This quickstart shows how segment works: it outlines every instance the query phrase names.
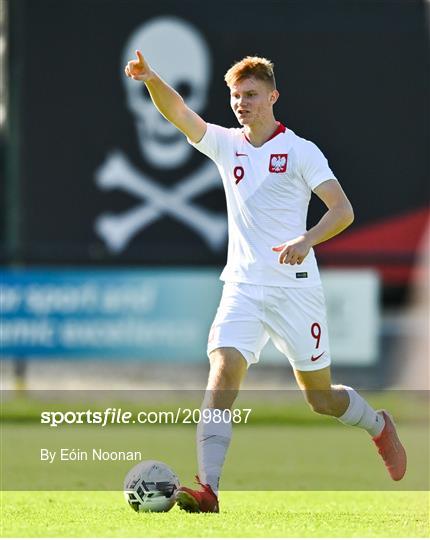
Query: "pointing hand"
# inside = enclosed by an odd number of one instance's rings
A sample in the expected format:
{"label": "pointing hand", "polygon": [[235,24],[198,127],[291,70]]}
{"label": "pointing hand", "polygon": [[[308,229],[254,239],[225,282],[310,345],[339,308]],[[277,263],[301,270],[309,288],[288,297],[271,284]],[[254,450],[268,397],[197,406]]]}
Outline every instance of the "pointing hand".
{"label": "pointing hand", "polygon": [[126,76],[138,81],[146,81],[152,77],[153,73],[149,65],[145,60],[142,54],[138,49],[135,52],[137,59],[128,62],[125,68],[125,72]]}

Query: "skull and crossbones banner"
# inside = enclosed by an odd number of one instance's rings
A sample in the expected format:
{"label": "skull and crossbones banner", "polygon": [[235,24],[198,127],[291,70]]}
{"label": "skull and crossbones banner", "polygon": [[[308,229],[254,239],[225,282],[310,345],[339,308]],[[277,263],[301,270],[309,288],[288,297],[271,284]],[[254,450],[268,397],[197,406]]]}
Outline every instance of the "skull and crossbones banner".
{"label": "skull and crossbones banner", "polygon": [[[199,166],[190,174],[171,187],[164,187],[154,178],[137,169],[122,152],[117,152],[109,155],[96,174],[97,187],[107,190],[120,189],[141,199],[141,204],[119,214],[104,213],[96,218],[95,230],[110,251],[114,253],[122,253],[135,235],[168,215],[201,237],[212,252],[220,252],[225,245],[227,234],[227,220],[224,212],[214,212],[193,203],[192,199],[211,190],[221,188],[219,176],[213,164],[208,161]],[[176,88],[186,100],[190,108],[199,113],[206,104],[212,61],[208,44],[196,27],[180,17],[160,16],[145,22],[132,32],[123,49],[122,62],[124,66],[137,49],[142,49],[150,62],[160,71],[172,87]],[[175,171],[190,159],[192,149],[181,133],[160,114],[154,106],[144,86],[122,76],[128,109],[134,118],[136,138],[143,160],[159,171]],[[186,62],[172,61],[172,48],[175,58],[184,58]]]}
{"label": "skull and crossbones banner", "polygon": [[[7,193],[10,201],[13,193],[15,206],[6,206],[12,258],[27,262],[70,264],[220,266],[226,262],[227,220],[223,187],[216,165],[190,146],[185,137],[163,118],[153,106],[144,85],[124,77],[124,66],[139,48],[157,72],[182,95],[187,104],[209,122],[229,127],[238,127],[229,105],[229,93],[222,76],[235,61],[253,53],[274,60],[280,98],[275,109],[276,117],[296,133],[317,143],[328,156],[354,206],[360,225],[382,220],[394,214],[420,207],[425,197],[423,190],[426,167],[425,156],[427,95],[422,76],[426,57],[420,39],[424,39],[419,10],[410,11],[407,3],[401,3],[385,18],[376,3],[370,3],[352,17],[341,0],[313,4],[313,18],[306,2],[280,2],[248,3],[234,2],[203,5],[196,0],[179,3],[168,0],[154,2],[81,0],[56,2],[49,0],[15,0],[10,3],[10,34],[14,36],[10,52],[10,122],[14,127],[9,170],[14,172]],[[267,167],[281,174],[288,174],[288,156],[267,154]],[[379,193],[389,193],[382,204],[368,203],[377,177]],[[307,221],[313,224],[322,215],[321,205],[312,201]],[[399,134],[410,133],[399,147]],[[406,28],[416,39],[404,39]],[[404,189],[404,170],[408,177],[408,190]]]}

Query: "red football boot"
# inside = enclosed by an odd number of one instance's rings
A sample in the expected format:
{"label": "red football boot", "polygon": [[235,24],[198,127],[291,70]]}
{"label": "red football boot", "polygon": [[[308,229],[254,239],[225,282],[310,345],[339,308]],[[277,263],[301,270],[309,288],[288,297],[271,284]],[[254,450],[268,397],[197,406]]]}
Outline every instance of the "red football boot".
{"label": "red football boot", "polygon": [[198,513],[202,512],[207,513],[219,513],[219,508],[218,499],[209,484],[202,484],[198,476],[195,476],[196,481],[200,486],[200,490],[195,490],[182,486],[178,490],[176,494],[176,501],[179,507],[184,511]]}
{"label": "red football boot", "polygon": [[386,411],[382,410],[381,412],[385,421],[385,425],[383,431],[377,436],[373,437],[373,440],[378,449],[379,453],[383,459],[386,467],[392,479],[398,481],[402,479],[405,474],[406,470],[407,459],[405,450],[398,437],[394,423]]}

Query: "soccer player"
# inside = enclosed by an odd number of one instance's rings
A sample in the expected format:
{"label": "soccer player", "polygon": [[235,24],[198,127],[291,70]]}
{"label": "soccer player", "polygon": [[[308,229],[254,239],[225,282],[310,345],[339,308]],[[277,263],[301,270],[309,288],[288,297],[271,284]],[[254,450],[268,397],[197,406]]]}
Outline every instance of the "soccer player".
{"label": "soccer player", "polygon": [[[330,356],[324,297],[313,247],[338,234],[352,223],[354,210],[322,153],[315,144],[300,137],[275,119],[273,108],[279,97],[272,63],[265,58],[247,57],[233,65],[226,73],[225,80],[230,92],[230,104],[241,128],[229,128],[207,123],[186,105],[182,97],[153,70],[140,52],[136,51],[137,58],[128,62],[124,72],[134,80],[144,82],[155,106],[164,117],[179,129],[193,146],[214,161],[219,170],[226,194],[229,236],[227,264],[220,277],[225,283],[219,307],[209,334],[208,351],[210,369],[204,406],[214,413],[211,421],[197,425],[197,445],[199,465],[198,489],[183,487],[177,493],[177,504],[188,512],[218,512],[218,485],[232,430],[226,416],[220,423],[216,413],[231,408],[248,366],[258,361],[261,350],[269,338],[289,358],[298,384],[310,406],[315,412],[336,417],[340,422],[366,430],[373,439],[393,480],[400,480],[406,472],[406,453],[398,438],[394,424],[386,411],[376,411],[351,387],[331,384]],[[308,204],[313,191],[328,208],[316,226],[306,230]]]}

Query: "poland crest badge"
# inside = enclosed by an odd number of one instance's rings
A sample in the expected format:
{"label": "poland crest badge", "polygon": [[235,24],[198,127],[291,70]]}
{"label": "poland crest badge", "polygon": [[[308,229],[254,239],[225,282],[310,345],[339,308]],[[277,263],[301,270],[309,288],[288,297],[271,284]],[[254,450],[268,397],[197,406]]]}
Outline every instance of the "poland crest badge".
{"label": "poland crest badge", "polygon": [[286,172],[287,168],[287,164],[288,154],[271,154],[269,164],[269,172],[276,173],[282,173]]}

